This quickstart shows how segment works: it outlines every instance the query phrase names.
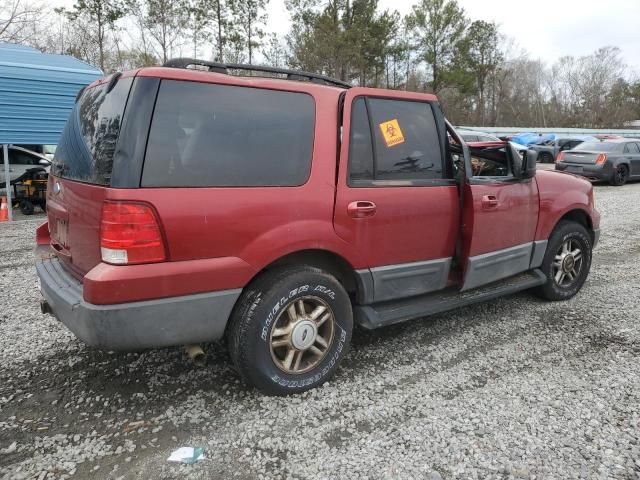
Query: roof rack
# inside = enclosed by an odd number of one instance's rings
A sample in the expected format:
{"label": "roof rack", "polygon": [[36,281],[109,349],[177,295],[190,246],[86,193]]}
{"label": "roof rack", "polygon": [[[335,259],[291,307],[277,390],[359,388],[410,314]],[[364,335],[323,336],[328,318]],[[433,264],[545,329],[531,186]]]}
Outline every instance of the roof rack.
{"label": "roof rack", "polygon": [[187,68],[190,66],[197,66],[206,67],[209,72],[229,74],[229,70],[239,70],[286,75],[286,80],[305,81],[342,87],[343,88],[351,88],[350,84],[334,78],[319,74],[301,71],[257,65],[221,63],[191,58],[176,58],[168,61],[163,65],[164,67],[179,68]]}

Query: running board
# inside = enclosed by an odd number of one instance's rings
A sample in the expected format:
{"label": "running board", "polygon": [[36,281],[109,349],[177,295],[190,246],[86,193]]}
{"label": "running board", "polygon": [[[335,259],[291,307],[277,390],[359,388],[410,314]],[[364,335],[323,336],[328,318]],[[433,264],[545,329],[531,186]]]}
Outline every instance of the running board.
{"label": "running board", "polygon": [[364,328],[370,330],[389,325],[446,311],[480,302],[497,298],[544,284],[547,280],[546,276],[537,268],[485,286],[462,292],[457,288],[450,288],[437,292],[410,298],[376,304],[355,306],[354,310],[356,322]]}

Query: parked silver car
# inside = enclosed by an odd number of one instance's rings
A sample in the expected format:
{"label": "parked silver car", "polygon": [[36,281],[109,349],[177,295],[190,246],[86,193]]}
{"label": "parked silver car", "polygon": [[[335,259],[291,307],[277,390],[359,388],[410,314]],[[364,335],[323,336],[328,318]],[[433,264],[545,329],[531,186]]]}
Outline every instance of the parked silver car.
{"label": "parked silver car", "polygon": [[[19,146],[12,145],[8,147],[9,157],[9,165],[10,183],[12,184],[22,179],[27,171],[33,168],[40,167],[44,168],[48,172],[52,162],[44,155]],[[6,183],[4,165],[4,150],[0,147],[0,188],[4,188]]]}
{"label": "parked silver car", "polygon": [[597,141],[597,139],[593,137],[584,137],[580,138],[576,137],[560,137],[542,144],[537,144],[529,145],[529,149],[532,149],[538,152],[538,161],[542,163],[553,163],[561,151],[570,150],[576,147],[586,141]]}

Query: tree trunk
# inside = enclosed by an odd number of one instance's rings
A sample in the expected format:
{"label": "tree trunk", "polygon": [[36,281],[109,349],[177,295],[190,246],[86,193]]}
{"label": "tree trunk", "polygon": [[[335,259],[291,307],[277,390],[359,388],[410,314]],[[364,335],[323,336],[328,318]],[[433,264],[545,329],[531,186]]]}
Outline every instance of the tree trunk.
{"label": "tree trunk", "polygon": [[216,5],[216,10],[218,33],[217,41],[218,43],[218,62],[224,62],[224,55],[223,51],[224,47],[222,39],[222,23],[221,0],[217,0]]}
{"label": "tree trunk", "polygon": [[97,16],[98,36],[99,58],[100,68],[104,74],[105,73],[104,56],[104,28],[101,16]]}
{"label": "tree trunk", "polygon": [[249,65],[252,65],[252,21],[251,23],[252,18],[251,17],[252,14],[249,10],[248,15],[248,28],[247,35],[248,49],[248,53]]}

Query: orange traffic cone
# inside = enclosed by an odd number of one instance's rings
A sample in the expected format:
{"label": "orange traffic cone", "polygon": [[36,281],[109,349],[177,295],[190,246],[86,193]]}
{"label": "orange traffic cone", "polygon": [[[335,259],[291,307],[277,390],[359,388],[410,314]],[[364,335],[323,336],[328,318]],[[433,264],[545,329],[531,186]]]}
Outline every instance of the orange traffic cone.
{"label": "orange traffic cone", "polygon": [[6,197],[3,196],[1,201],[0,208],[0,222],[4,222],[8,221],[8,209],[7,204]]}

